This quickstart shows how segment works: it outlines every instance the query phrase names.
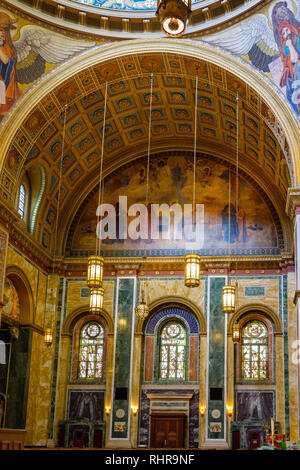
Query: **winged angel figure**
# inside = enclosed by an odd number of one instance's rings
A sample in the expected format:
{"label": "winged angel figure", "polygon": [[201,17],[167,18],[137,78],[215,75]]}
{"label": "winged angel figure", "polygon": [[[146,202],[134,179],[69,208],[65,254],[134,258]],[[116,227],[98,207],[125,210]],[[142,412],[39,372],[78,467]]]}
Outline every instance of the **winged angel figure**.
{"label": "winged angel figure", "polygon": [[45,72],[47,63],[57,64],[77,52],[94,45],[96,43],[80,40],[75,40],[45,29],[36,25],[25,25],[20,30],[19,40],[12,41],[12,31],[16,29],[15,24],[17,20],[13,19],[4,12],[0,12],[0,119],[4,116],[15,101],[20,97],[21,92],[17,84],[29,84],[33,82],[37,79]]}
{"label": "winged angel figure", "polygon": [[263,14],[256,14],[253,17],[227,29],[226,31],[202,38],[204,41],[211,42],[225,48],[238,55],[247,55],[252,64],[262,71],[271,73],[273,79],[276,84],[282,88],[295,111],[300,115],[300,12],[298,7],[300,0],[296,0],[293,6],[297,11],[299,19],[288,6],[287,1],[280,1],[275,4],[270,11],[270,20]]}

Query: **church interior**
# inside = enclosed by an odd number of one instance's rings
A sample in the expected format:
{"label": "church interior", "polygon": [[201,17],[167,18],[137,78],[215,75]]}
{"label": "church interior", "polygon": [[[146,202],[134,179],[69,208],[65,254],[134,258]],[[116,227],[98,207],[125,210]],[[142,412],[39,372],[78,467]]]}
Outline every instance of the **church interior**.
{"label": "church interior", "polygon": [[[0,449],[152,449],[193,449],[254,450],[265,444],[284,448],[299,443],[300,398],[300,322],[300,254],[297,243],[300,236],[300,0],[157,0],[0,0]],[[196,242],[192,237],[197,224]]]}

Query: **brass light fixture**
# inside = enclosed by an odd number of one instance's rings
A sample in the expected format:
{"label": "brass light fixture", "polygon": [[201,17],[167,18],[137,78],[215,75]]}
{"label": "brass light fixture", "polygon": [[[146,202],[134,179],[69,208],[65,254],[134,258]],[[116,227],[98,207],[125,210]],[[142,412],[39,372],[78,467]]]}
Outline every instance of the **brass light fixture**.
{"label": "brass light fixture", "polygon": [[137,317],[143,320],[149,315],[149,308],[147,304],[144,299],[144,294],[143,289],[141,295],[141,300],[139,304],[136,308],[135,310]]}
{"label": "brass light fixture", "polygon": [[102,286],[95,289],[91,289],[90,298],[90,308],[89,306],[90,313],[97,314],[101,313],[103,305],[104,290]]}
{"label": "brass light fixture", "polygon": [[[98,314],[101,313],[103,305],[103,298],[104,294],[103,283],[104,257],[100,256],[101,246],[101,234],[98,234],[98,241],[96,235],[96,244],[95,255],[88,257],[87,277],[87,284],[91,290],[90,295],[90,313]],[[103,166],[104,144],[106,121],[107,97],[107,83],[106,81],[105,95],[104,110],[102,132],[102,143],[101,154],[100,169],[99,182],[98,205],[98,208],[103,200],[103,189],[102,174]]]}
{"label": "brass light fixture", "polygon": [[103,279],[103,272],[104,258],[100,256],[90,256],[88,259],[87,280],[87,285],[92,289],[96,289],[100,287],[102,287]]}
{"label": "brass light fixture", "polygon": [[131,413],[134,417],[135,416],[138,414],[138,407],[136,406],[131,406]]}
{"label": "brass light fixture", "polygon": [[199,287],[200,283],[200,263],[201,259],[200,255],[196,254],[189,254],[185,256],[185,286],[188,287]]}
{"label": "brass light fixture", "polygon": [[[200,283],[200,263],[201,259],[200,255],[196,254],[192,252],[193,253],[185,255],[185,287],[199,287]],[[195,106],[194,129],[194,160],[193,167],[194,165],[193,174],[193,193],[192,216],[192,220],[194,224],[196,212],[195,210],[196,184],[196,163],[197,123],[197,112],[198,90],[198,76],[196,76],[195,97]]]}
{"label": "brass light fixture", "polygon": [[227,314],[230,314],[235,312],[235,305],[236,289],[235,285],[230,284],[228,285],[223,286],[223,312]]}
{"label": "brass light fixture", "polygon": [[186,24],[191,13],[191,0],[157,0],[157,9],[156,14],[161,24],[161,28],[164,33],[169,36],[174,37],[180,37],[184,33],[186,28]]}
{"label": "brass light fixture", "polygon": [[233,327],[232,341],[235,343],[238,343],[240,340],[240,328],[238,323],[235,323]]}
{"label": "brass light fixture", "polygon": [[52,346],[53,340],[53,331],[51,327],[47,327],[44,331],[44,344],[48,347]]}

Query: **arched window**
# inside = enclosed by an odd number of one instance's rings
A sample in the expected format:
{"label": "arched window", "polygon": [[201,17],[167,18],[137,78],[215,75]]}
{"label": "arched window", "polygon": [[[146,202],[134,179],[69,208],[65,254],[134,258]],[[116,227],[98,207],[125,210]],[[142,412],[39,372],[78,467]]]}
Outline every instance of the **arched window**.
{"label": "arched window", "polygon": [[183,326],[179,322],[171,321],[162,328],[160,336],[160,351],[159,374],[159,379],[176,380],[185,380],[186,376],[185,372],[186,366],[186,332]]}
{"label": "arched window", "polygon": [[18,211],[22,218],[23,220],[25,217],[25,211],[26,193],[25,185],[21,184],[19,191],[18,207]]}
{"label": "arched window", "polygon": [[103,374],[103,365],[104,343],[104,329],[97,321],[92,321],[85,324],[80,331],[79,346],[78,375],[78,379],[101,379]]}
{"label": "arched window", "polygon": [[268,341],[268,330],[266,326],[263,322],[256,320],[252,320],[245,325],[242,329],[242,345],[241,350],[242,358],[241,364],[242,380],[264,380],[268,379],[269,372]]}

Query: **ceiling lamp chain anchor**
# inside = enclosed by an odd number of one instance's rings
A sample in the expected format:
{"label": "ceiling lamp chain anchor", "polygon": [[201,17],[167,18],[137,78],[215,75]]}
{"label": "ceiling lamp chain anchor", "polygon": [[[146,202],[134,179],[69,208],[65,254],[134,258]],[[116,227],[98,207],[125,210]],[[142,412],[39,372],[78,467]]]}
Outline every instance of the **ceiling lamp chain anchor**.
{"label": "ceiling lamp chain anchor", "polygon": [[186,24],[190,16],[191,12],[191,0],[157,0],[157,9],[156,14],[161,24],[161,28],[163,32],[169,36],[174,37],[179,37],[184,34],[186,28]]}

